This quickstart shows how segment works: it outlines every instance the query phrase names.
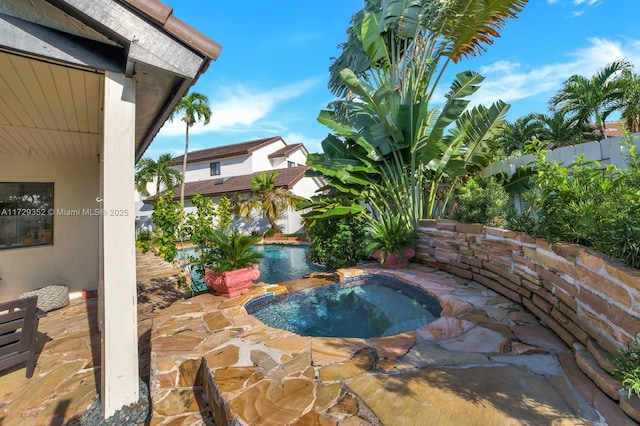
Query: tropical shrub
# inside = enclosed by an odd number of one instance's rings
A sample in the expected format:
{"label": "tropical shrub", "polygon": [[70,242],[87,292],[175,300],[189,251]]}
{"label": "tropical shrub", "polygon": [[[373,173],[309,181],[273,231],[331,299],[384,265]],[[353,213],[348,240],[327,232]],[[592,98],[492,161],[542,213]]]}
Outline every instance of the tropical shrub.
{"label": "tropical shrub", "polygon": [[251,266],[259,262],[264,255],[253,250],[253,245],[257,243],[261,237],[252,235],[245,235],[236,230],[229,233],[224,233],[218,230],[213,230],[211,240],[208,245],[203,249],[198,262],[200,267],[220,272],[227,272]]}
{"label": "tropical shrub", "polygon": [[509,202],[509,196],[501,184],[492,178],[484,179],[480,177],[476,177],[467,181],[464,185],[457,188],[457,193],[453,196],[454,204],[455,204],[452,218],[458,221],[468,223],[478,223],[493,226],[498,226],[504,219],[507,213]]}
{"label": "tropical shrub", "polygon": [[232,204],[230,200],[227,196],[223,196],[220,200],[217,207],[217,211],[218,221],[215,228],[223,232],[227,232],[231,230],[231,226],[233,221]]}
{"label": "tropical shrub", "polygon": [[613,358],[613,363],[615,368],[613,374],[615,378],[619,381],[621,385],[628,393],[628,397],[630,397],[634,394],[638,397],[640,397],[640,342],[637,337],[633,341],[628,344],[627,347],[615,354]]}
{"label": "tropical shrub", "polygon": [[346,216],[331,216],[321,220],[316,220],[311,226],[307,226],[307,232],[310,243],[308,256],[311,261],[321,265],[330,270],[352,266],[368,258],[364,250],[365,245],[366,227],[365,223],[360,217],[344,215]]}
{"label": "tropical shrub", "polygon": [[638,185],[640,173],[639,164],[635,147],[627,140],[628,168],[623,170],[611,165],[603,167],[597,161],[586,161],[583,155],[567,166],[546,159],[542,152],[537,160],[535,181],[540,193],[537,209],[538,223],[535,232],[551,242],[560,241],[572,242],[591,247],[620,260],[635,268],[640,268],[640,189]]}
{"label": "tropical shrub", "polygon": [[184,234],[188,237],[190,241],[198,250],[210,244],[213,238],[214,226],[214,222],[217,216],[216,207],[211,198],[196,193],[191,199],[192,203],[196,208],[195,212],[186,215],[183,226]]}
{"label": "tropical shrub", "polygon": [[152,240],[153,234],[151,231],[147,230],[146,230],[138,233],[136,240],[139,242],[147,242]]}
{"label": "tropical shrub", "polygon": [[370,256],[380,249],[380,263],[384,264],[387,257],[392,254],[402,258],[405,248],[414,248],[416,243],[416,231],[406,222],[402,216],[384,216],[369,223],[367,229],[368,233],[365,253]]}
{"label": "tropical shrub", "polygon": [[152,218],[155,228],[153,241],[145,243],[146,248],[154,247],[158,255],[168,262],[173,262],[178,254],[176,240],[180,235],[180,228],[182,209],[180,203],[173,200],[173,191],[167,191],[163,196],[156,199],[154,206],[154,210],[152,214]]}
{"label": "tropical shrub", "polygon": [[538,193],[535,189],[530,189],[520,194],[523,206],[520,210],[519,210],[512,206],[508,208],[505,218],[504,227],[511,230],[523,232],[531,235],[535,235],[538,224],[537,213]]}

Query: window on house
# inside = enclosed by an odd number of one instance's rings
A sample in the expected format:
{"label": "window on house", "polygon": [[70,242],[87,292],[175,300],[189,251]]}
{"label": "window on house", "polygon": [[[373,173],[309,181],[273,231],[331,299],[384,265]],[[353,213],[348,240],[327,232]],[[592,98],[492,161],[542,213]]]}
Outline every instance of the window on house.
{"label": "window on house", "polygon": [[296,163],[291,161],[288,161],[288,166],[289,168],[296,167]]}
{"label": "window on house", "polygon": [[215,176],[220,175],[220,162],[213,162],[211,163],[210,164],[210,174],[211,176]]}
{"label": "window on house", "polygon": [[0,182],[0,250],[38,245],[53,245],[53,222],[54,212],[53,207],[54,183],[15,182]]}

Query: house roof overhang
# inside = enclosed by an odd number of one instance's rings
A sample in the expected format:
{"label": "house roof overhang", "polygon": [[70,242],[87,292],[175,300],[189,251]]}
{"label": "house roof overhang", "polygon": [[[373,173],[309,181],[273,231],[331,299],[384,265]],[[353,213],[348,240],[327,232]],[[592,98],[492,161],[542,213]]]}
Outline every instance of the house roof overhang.
{"label": "house roof overhang", "polygon": [[[197,163],[215,160],[231,159],[237,157],[249,156],[254,152],[259,149],[279,141],[286,145],[280,136],[275,136],[233,144],[204,149],[188,153],[187,162],[189,164]],[[182,164],[184,157],[183,155],[175,158],[174,161],[175,164]]]}
{"label": "house roof overhang", "polygon": [[[123,73],[136,80],[136,122],[135,145],[136,159],[140,158],[179,101],[220,52],[221,46],[173,16],[171,8],[156,0],[3,0],[0,4],[0,53],[9,65],[0,68],[0,88],[5,88],[0,105],[0,130],[5,133],[0,142],[0,153],[17,154],[33,153],[50,156],[86,156],[96,152],[92,147],[99,138],[101,122],[88,116],[87,111],[100,111],[102,87],[100,75],[107,71]],[[41,146],[56,142],[64,132],[72,134],[66,141],[66,146]],[[26,112],[24,120],[16,120],[16,110]],[[71,105],[60,105],[66,94]],[[56,113],[61,108],[65,113]]]}
{"label": "house roof overhang", "polygon": [[302,151],[306,156],[308,153],[305,146],[301,143],[289,145],[284,147],[279,150],[268,155],[268,158],[272,159],[275,158],[281,158],[286,157],[290,155],[294,152],[298,150],[302,150]]}
{"label": "house roof overhang", "polygon": [[[310,168],[306,166],[295,167],[256,172],[250,174],[233,176],[226,178],[219,178],[190,182],[185,183],[185,198],[190,200],[195,194],[199,194],[209,197],[218,197],[249,193],[252,189],[251,180],[258,175],[266,173],[276,173],[277,175],[274,180],[274,184],[276,188],[285,188],[291,190],[301,179],[305,177],[305,172]],[[179,199],[179,187],[175,187],[173,191],[175,200]],[[145,203],[152,203],[155,199],[151,197],[144,200]],[[164,192],[159,195],[164,195]]]}

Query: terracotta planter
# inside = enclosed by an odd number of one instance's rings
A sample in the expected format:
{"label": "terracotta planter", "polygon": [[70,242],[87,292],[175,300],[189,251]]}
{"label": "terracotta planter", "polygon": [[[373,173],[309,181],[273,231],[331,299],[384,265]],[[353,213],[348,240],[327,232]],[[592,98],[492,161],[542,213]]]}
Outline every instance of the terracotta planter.
{"label": "terracotta planter", "polygon": [[246,268],[225,272],[221,272],[205,269],[205,273],[204,280],[207,286],[213,289],[217,295],[228,298],[234,297],[246,292],[253,282],[261,275],[257,264],[254,265]]}
{"label": "terracotta planter", "polygon": [[98,290],[86,290],[86,289],[82,291],[82,300],[84,301],[97,298],[98,296]]}
{"label": "terracotta planter", "polygon": [[408,247],[403,249],[403,255],[399,256],[395,253],[391,253],[387,254],[384,260],[384,263],[381,262],[382,254],[382,250],[378,250],[374,252],[373,257],[380,262],[383,267],[391,269],[403,268],[408,266],[408,261],[415,256],[415,249]]}

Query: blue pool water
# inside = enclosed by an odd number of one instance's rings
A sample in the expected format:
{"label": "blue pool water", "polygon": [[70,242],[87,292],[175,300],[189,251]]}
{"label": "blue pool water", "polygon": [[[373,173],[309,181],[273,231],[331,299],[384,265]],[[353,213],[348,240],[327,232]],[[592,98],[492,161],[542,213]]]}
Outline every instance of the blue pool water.
{"label": "blue pool water", "polygon": [[245,309],[264,323],[272,327],[283,329],[305,336],[366,338],[388,336],[417,329],[433,321],[439,317],[442,310],[438,300],[417,288],[390,277],[375,275],[368,275],[347,284],[332,284],[278,296],[271,294],[262,296],[247,303]]}
{"label": "blue pool water", "polygon": [[298,245],[270,244],[262,244],[254,246],[254,250],[264,255],[259,264],[259,269],[261,273],[259,280],[269,284],[275,284],[295,279],[298,279],[311,272],[317,272],[324,269],[315,265],[307,259],[308,246]]}
{"label": "blue pool water", "polygon": [[[310,262],[306,257],[308,246],[302,245],[270,244],[259,244],[254,246],[254,250],[264,255],[259,264],[259,269],[261,273],[260,277],[257,281],[274,284],[301,278],[305,275],[315,271],[322,271],[323,269]],[[193,270],[192,277],[197,291],[203,291],[207,289],[200,274]],[[187,249],[183,252],[185,257],[197,255],[193,249]]]}

